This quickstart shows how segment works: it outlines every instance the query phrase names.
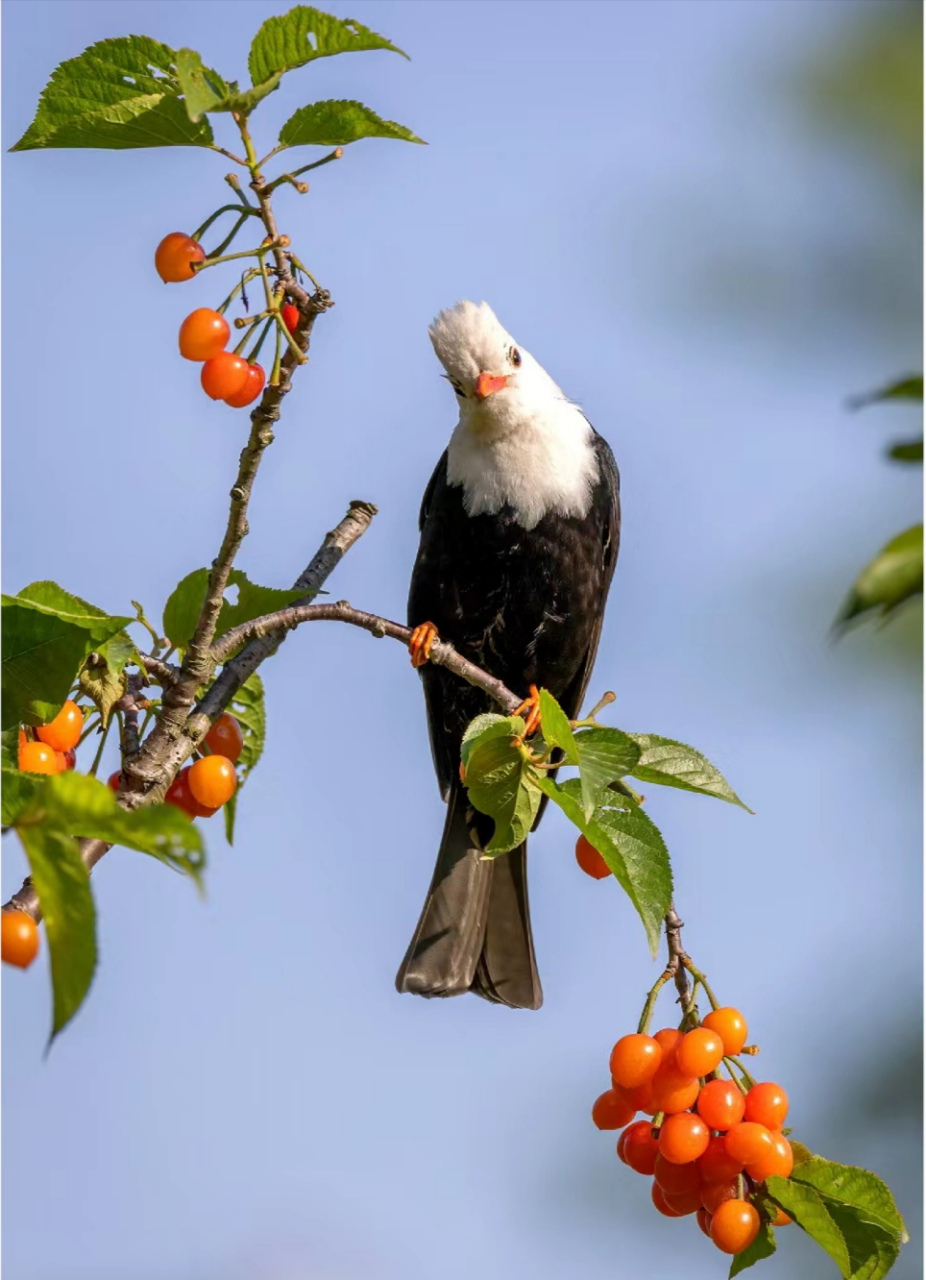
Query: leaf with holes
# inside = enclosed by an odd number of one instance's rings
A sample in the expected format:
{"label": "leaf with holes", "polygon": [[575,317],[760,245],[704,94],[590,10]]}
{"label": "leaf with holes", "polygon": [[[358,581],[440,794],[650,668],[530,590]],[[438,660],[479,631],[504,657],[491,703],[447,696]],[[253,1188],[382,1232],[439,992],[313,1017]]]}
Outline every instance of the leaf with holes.
{"label": "leaf with holes", "polygon": [[603,789],[611,783],[632,772],[640,754],[640,749],[630,736],[617,729],[605,728],[590,728],[577,731],[573,738],[578,755],[583,809],[587,820],[591,817]]}
{"label": "leaf with holes", "polygon": [[640,751],[639,758],[631,772],[634,777],[642,781],[681,789],[721,799],[752,812],[738,797],[719,770],[697,750],[680,742],[657,735],[632,733],[628,736],[637,743]]}
{"label": "leaf with holes", "polygon": [[84,1000],[93,977],[97,958],[94,904],[90,890],[88,874],[81,858],[79,845],[72,836],[45,823],[20,827],[19,831],[45,922],[45,931],[50,955],[53,996],[53,1019],[51,1039],[70,1021]]}
{"label": "leaf with holes", "polygon": [[238,790],[224,806],[225,832],[229,845],[233,844],[237,797],[241,788],[258,762],[264,750],[266,731],[266,716],[263,684],[260,675],[255,672],[244,682],[227,709],[239,721],[244,737],[242,752],[237,765],[239,780]]}
{"label": "leaf with holes", "polygon": [[568,718],[554,697],[545,689],[541,689],[539,694],[542,732],[545,743],[561,750],[565,762],[574,765],[579,763],[579,750]]}
{"label": "leaf with holes", "polygon": [[893,538],[866,567],[856,580],[834,624],[838,628],[867,613],[874,611],[885,617],[907,600],[923,593],[923,525],[916,525]]}
{"label": "leaf with holes", "polygon": [[369,108],[356,101],[328,100],[314,103],[300,109],[284,124],[280,132],[279,141],[286,146],[312,145],[331,146],[347,145],[363,138],[372,137],[403,140],[424,145],[423,141],[404,126],[381,118]]}
{"label": "leaf with holes", "polygon": [[213,136],[208,121],[191,122],[174,75],[176,54],[167,46],[145,37],[131,36],[99,41],[81,54],[58,65],[41,96],[34,121],[12,150],[21,150],[54,147],[124,149],[166,146],[212,146]]}
{"label": "leaf with holes", "polygon": [[283,15],[271,17],[261,25],[252,43],[248,63],[252,83],[258,86],[275,74],[298,68],[318,58],[354,51],[391,50],[407,58],[406,54],[383,37],[352,19],[341,19],[308,6],[297,6]]}
{"label": "leaf with holes", "polygon": [[658,953],[662,924],[672,898],[672,874],[668,851],[660,832],[644,812],[629,798],[609,789],[605,791],[600,804],[590,819],[585,814],[581,782],[577,779],[559,783],[534,771],[530,781],[561,808],[566,816],[600,853],[642,919],[653,956]]}
{"label": "leaf with holes", "polygon": [[192,122],[197,123],[208,112],[239,112],[248,115],[260,101],[278,87],[282,74],[278,73],[257,87],[240,91],[236,82],[226,83],[219,74],[204,65],[200,55],[194,50],[183,48],[177,51],[176,72],[177,80],[184,97],[185,107]]}
{"label": "leaf with holes", "polygon": [[[266,614],[280,610],[306,595],[305,589],[281,589],[262,587],[252,583],[244,572],[234,568],[229,575],[228,588],[238,588],[238,600],[233,604],[226,599],[221,608],[216,629],[217,637],[234,627]],[[176,587],[165,605],[163,617],[163,629],[171,644],[182,650],[186,648],[192,638],[207,593],[209,570],[203,568],[188,574]]]}

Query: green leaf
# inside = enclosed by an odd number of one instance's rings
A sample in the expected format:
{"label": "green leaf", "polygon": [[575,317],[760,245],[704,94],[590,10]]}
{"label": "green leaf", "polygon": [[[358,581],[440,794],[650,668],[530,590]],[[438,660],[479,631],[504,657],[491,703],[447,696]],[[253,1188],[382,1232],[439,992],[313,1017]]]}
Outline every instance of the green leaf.
{"label": "green leaf", "polygon": [[677,788],[722,799],[752,812],[738,797],[721,773],[700,752],[685,744],[658,735],[634,733],[627,735],[638,744],[640,751],[639,760],[630,772],[641,781]]}
{"label": "green leaf", "polygon": [[871,610],[878,610],[884,618],[905,601],[923,592],[923,525],[916,525],[893,538],[866,567],[856,580],[838,616],[834,625],[840,627]]}
{"label": "green leaf", "polygon": [[282,73],[278,73],[259,86],[240,92],[236,83],[226,83],[218,73],[204,65],[200,55],[194,50],[184,48],[177,51],[177,81],[184,95],[185,106],[190,119],[195,123],[202,119],[203,114],[211,111],[249,114],[260,101],[278,87]]}
{"label": "green leaf", "polygon": [[[27,602],[37,608],[83,627],[90,635],[96,645],[101,648],[108,643],[112,643],[126,625],[134,620],[129,617],[113,616],[68,592],[52,581],[38,581],[27,586],[18,593],[16,599]],[[125,661],[135,651],[129,636],[122,634],[119,644],[130,646]]]}
{"label": "green leaf", "polygon": [[199,53],[189,48],[181,48],[176,53],[176,78],[184,97],[186,111],[192,123],[198,122],[206,111],[217,109],[228,95],[230,86],[215,71],[205,66]]}
{"label": "green leaf", "polygon": [[744,1251],[733,1258],[729,1273],[730,1280],[742,1271],[760,1261],[773,1255],[776,1250],[776,1244],[774,1232],[768,1222],[762,1222],[757,1238]]}
{"label": "green leaf", "polygon": [[[7,729],[0,731],[0,760],[3,768],[18,770],[19,727],[15,725]],[[6,826],[10,824],[4,820],[1,825]]]}
{"label": "green leaf", "polygon": [[913,401],[923,402],[923,375],[914,375],[897,380],[878,389],[853,396],[849,403],[851,408],[858,409],[877,403],[896,400]]}
{"label": "green leaf", "polygon": [[422,140],[404,126],[381,118],[369,108],[359,102],[346,100],[326,100],[310,104],[296,111],[282,127],[279,139],[285,146],[312,145],[333,146],[346,145],[366,137],[392,138],[425,145]]}
{"label": "green leaf", "polygon": [[10,597],[2,597],[2,728],[6,729],[19,723],[40,724],[53,718],[67,697],[81,664],[94,647],[94,642],[85,628]]}
{"label": "green leaf", "polygon": [[789,1138],[790,1145],[794,1159],[794,1168],[815,1158],[813,1154],[804,1144]]}
{"label": "green leaf", "polygon": [[4,822],[22,831],[35,826],[56,830],[63,835],[99,839],[147,854],[188,875],[199,885],[204,859],[201,834],[185,815],[172,805],[149,805],[129,811],[120,807],[109,787],[92,776],[72,772],[44,777],[32,777],[25,784],[17,771],[3,770]]}
{"label": "green leaf", "polygon": [[923,438],[895,444],[889,450],[889,457],[895,460],[906,462],[923,462]]}
{"label": "green leaf", "polygon": [[468,766],[469,756],[474,748],[497,737],[510,739],[524,734],[525,722],[520,716],[505,716],[495,713],[484,713],[471,721],[465,730],[461,745],[461,758],[464,768]]}
{"label": "green leaf", "polygon": [[832,1257],[844,1278],[851,1274],[849,1254],[845,1239],[820,1196],[814,1189],[791,1180],[775,1176],[768,1179],[766,1184],[769,1195],[808,1234]]}
{"label": "green leaf", "polygon": [[658,953],[662,923],[672,897],[672,874],[668,851],[660,832],[644,812],[629,799],[609,789],[604,794],[601,805],[590,820],[586,817],[580,779],[560,783],[534,772],[529,780],[560,807],[568,818],[601,854],[640,916],[653,956]]}
{"label": "green leaf", "polygon": [[[228,588],[238,587],[238,599],[234,605],[224,600],[216,628],[217,637],[236,626],[268,613],[275,612],[304,597],[304,589],[281,589],[262,587],[252,583],[244,572],[234,568],[229,575]],[[192,638],[207,591],[209,570],[199,569],[187,575],[176,587],[165,605],[163,617],[163,631],[173,645],[180,649],[186,648]]]}
{"label": "green leaf", "polygon": [[590,728],[575,732],[574,741],[579,757],[582,802],[586,818],[590,818],[603,788],[634,770],[640,755],[640,749],[630,736],[617,729],[605,728]]}
{"label": "green leaf", "polygon": [[12,151],[50,147],[110,148],[119,149],[163,146],[210,146],[214,140],[208,121],[191,122],[174,75],[176,54],[169,47],[146,37],[130,36],[100,41],[57,67],[42,94],[34,121]]}
{"label": "green leaf", "polygon": [[315,59],[347,52],[381,49],[394,51],[407,58],[406,54],[384,38],[352,19],[341,19],[308,6],[297,6],[283,15],[269,18],[260,27],[252,43],[248,63],[252,83],[257,86],[275,74],[300,67]]}
{"label": "green leaf", "polygon": [[45,921],[45,930],[50,956],[54,1007],[53,1011],[52,1040],[74,1015],[84,999],[93,977],[97,956],[95,926],[95,910],[86,869],[81,859],[79,846],[74,838],[46,824],[23,826],[19,831]]}
{"label": "green leaf", "polygon": [[114,705],[125,693],[127,685],[124,673],[115,673],[105,661],[93,666],[88,660],[81,669],[79,676],[79,684],[81,692],[92,700],[100,712],[103,728],[107,725]]}
{"label": "green leaf", "polygon": [[[4,758],[2,773],[2,803],[0,807],[2,826],[7,827],[15,826],[19,818],[35,801],[36,797],[44,787],[48,779],[43,776],[20,772],[16,763],[17,755]],[[4,732],[18,735],[18,728]]]}
{"label": "green leaf", "polygon": [[882,1179],[862,1168],[839,1164],[813,1155],[796,1166],[791,1175],[792,1180],[811,1187],[821,1194],[859,1210],[870,1221],[906,1239],[905,1225],[890,1191]]}
{"label": "green leaf", "polygon": [[827,1198],[825,1202],[831,1216],[843,1235],[848,1250],[851,1280],[881,1280],[891,1269],[899,1256],[901,1245],[896,1236],[865,1220],[858,1210]]}
{"label": "green leaf", "polygon": [[540,689],[540,704],[541,722],[544,741],[550,746],[558,747],[563,753],[564,762],[575,765],[579,763],[579,751],[567,716],[553,696],[545,689]]}
{"label": "green leaf", "polygon": [[243,730],[244,742],[237,766],[239,781],[238,791],[224,807],[225,833],[229,845],[233,844],[237,797],[241,788],[258,762],[264,750],[266,731],[266,718],[263,683],[260,676],[256,671],[246,680],[229,705],[228,710],[237,719]]}
{"label": "green leaf", "polygon": [[509,717],[503,726],[490,725],[467,744],[465,760],[465,779],[470,801],[476,809],[494,819],[495,831],[484,851],[488,856],[502,854],[520,845],[530,832],[539,807],[540,795],[536,787],[530,785],[530,779],[536,772],[530,762],[517,746],[512,745],[512,725],[523,724],[519,717]]}
{"label": "green leaf", "polygon": [[3,728],[19,722],[41,723],[53,717],[63,704],[85,658],[93,651],[120,653],[120,645],[127,645],[129,653],[135,653],[134,646],[122,629],[132,620],[127,617],[114,617],[67,592],[55,582],[31,583],[15,597],[2,597],[3,628],[2,647],[3,692]]}

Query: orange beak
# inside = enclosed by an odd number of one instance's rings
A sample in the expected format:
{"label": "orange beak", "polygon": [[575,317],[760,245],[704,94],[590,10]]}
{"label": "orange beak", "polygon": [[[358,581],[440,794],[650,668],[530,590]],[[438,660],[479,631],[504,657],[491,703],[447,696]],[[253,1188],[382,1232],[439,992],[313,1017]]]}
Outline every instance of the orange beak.
{"label": "orange beak", "polygon": [[475,386],[475,396],[482,401],[490,395],[503,389],[507,386],[508,382],[507,376],[492,375],[484,372],[479,374]]}

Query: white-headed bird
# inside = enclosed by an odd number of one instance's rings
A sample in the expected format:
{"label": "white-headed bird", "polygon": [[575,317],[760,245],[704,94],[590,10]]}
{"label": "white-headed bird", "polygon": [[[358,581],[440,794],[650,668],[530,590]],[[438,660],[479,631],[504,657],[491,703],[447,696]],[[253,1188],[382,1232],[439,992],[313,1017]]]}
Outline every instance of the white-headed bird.
{"label": "white-headed bird", "polygon": [[538,1008],[542,1000],[531,931],[526,876],[526,843],[491,860],[481,853],[493,834],[493,821],[470,806],[460,774],[460,743],[468,722],[481,713],[497,709],[485,693],[426,660],[435,634],[517,693],[531,692],[525,703],[528,733],[537,726],[537,687],[549,689],[571,719],[577,717],[596,656],[607,595],[617,559],[620,527],[619,476],[610,447],[531,355],[506,332],[487,303],[461,302],[440,314],[429,329],[431,341],[459,402],[460,419],[427,487],[420,510],[420,546],[410,585],[408,620],[414,632],[410,649],[423,681],[434,766],[448,809],[435,871],[421,917],[397,977],[397,989],[431,997],[472,993],[513,1008]]}

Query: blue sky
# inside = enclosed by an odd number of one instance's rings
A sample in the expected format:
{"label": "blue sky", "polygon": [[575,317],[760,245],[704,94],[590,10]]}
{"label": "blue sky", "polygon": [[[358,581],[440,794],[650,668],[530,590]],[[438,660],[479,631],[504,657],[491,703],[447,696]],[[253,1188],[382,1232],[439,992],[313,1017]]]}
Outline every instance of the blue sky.
{"label": "blue sky", "polygon": [[[870,1085],[916,1049],[921,1015],[920,709],[915,613],[832,644],[827,629],[854,572],[895,532],[918,519],[921,475],[883,462],[884,442],[916,432],[916,414],[903,407],[847,415],[845,398],[921,363],[906,260],[872,285],[862,266],[879,248],[903,243],[895,202],[859,150],[804,124],[795,86],[804,64],[881,6],[800,2],[352,0],[329,8],[373,26],[410,53],[331,58],[287,77],[254,120],[268,146],[294,108],[321,97],[357,97],[430,143],[362,142],[313,177],[311,195],[280,192],[278,222],[338,304],[322,322],[259,478],[240,564],[256,582],[288,586],[354,496],[378,503],[381,515],[329,584],[333,596],[401,620],[415,547],[418,500],[456,417],[425,332],[434,312],[462,297],[485,299],[611,442],[623,475],[624,539],[592,690],[618,692],[611,723],[693,742],[722,768],[757,816],[684,793],[653,794],[648,802],[672,852],[687,945],[724,999],[743,1008],[762,1047],[761,1073],[789,1087],[796,1136],[824,1155],[873,1167],[891,1180],[915,1230],[920,1204],[919,1118],[876,1112]],[[655,1219],[646,1189],[587,1120],[614,1039],[633,1026],[655,973],[640,924],[613,883],[593,884],[576,870],[568,827],[552,813],[532,842],[531,897],[545,1005],[537,1014],[398,996],[391,985],[426,889],[442,821],[417,680],[398,646],[331,624],[294,635],[265,672],[269,720],[267,755],[242,795],[234,849],[209,826],[208,900],[140,855],[114,850],[94,873],[102,964],[86,1007],[44,1060],[49,1013],[46,962],[3,976],[4,1265],[9,1280],[446,1280],[664,1275],[721,1276],[725,1264],[694,1227]],[[146,152],[34,152],[4,156],[4,589],[46,577],[117,613],[135,597],[156,617],[176,581],[215,555],[246,418],[206,400],[174,342],[186,311],[220,301],[232,278],[164,288],[150,261],[165,232],[194,226],[225,198],[223,158],[182,149]],[[278,4],[8,0],[4,7],[3,147],[23,133],[52,67],[99,38],[135,32],[195,48],[227,77],[244,76],[249,38]],[[829,1274],[794,1231],[778,1237],[789,1274]],[[4,843],[4,897],[25,874],[20,850]],[[897,1277],[918,1274],[913,1252]]]}

